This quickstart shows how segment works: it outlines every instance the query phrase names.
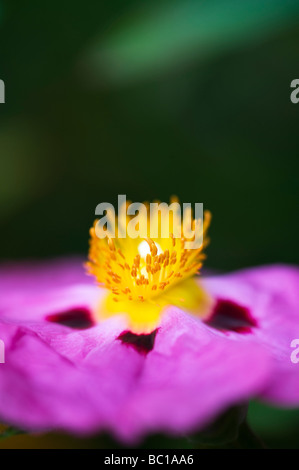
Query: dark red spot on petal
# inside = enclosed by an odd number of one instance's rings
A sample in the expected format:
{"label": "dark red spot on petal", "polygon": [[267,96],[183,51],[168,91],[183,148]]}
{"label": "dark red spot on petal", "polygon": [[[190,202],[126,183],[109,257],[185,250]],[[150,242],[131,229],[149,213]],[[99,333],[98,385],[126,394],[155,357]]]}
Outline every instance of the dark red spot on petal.
{"label": "dark red spot on petal", "polygon": [[89,328],[95,324],[93,320],[90,311],[84,307],[80,307],[57,313],[47,316],[46,320],[51,322],[60,324],[75,329],[85,329]]}
{"label": "dark red spot on petal", "polygon": [[217,329],[224,331],[234,331],[240,333],[250,333],[252,328],[257,326],[257,322],[252,316],[248,308],[240,305],[230,300],[219,299],[216,304],[212,313],[205,323]]}
{"label": "dark red spot on petal", "polygon": [[157,333],[157,329],[152,332],[153,333],[147,334],[142,334],[138,335],[133,333],[129,331],[125,331],[119,335],[117,339],[123,343],[131,346],[140,353],[144,355],[148,354],[152,350],[154,346],[155,338]]}

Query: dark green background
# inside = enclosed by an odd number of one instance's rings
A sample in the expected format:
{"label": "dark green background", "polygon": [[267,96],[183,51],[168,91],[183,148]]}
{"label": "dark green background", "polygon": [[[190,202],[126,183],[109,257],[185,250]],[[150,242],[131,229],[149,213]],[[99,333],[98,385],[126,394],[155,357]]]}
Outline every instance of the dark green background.
{"label": "dark green background", "polygon": [[[167,201],[172,194],[178,195],[183,202],[202,202],[213,214],[207,266],[215,269],[226,270],[273,262],[299,263],[298,240],[298,144],[299,106],[290,102],[290,82],[299,75],[299,3],[294,0],[225,0],[85,1],[71,0],[34,1],[0,0],[0,76],[6,83],[6,103],[0,105],[0,259],[46,257],[87,252],[88,228],[93,223],[95,206],[102,201],[116,203],[118,194],[125,194],[133,201],[158,199]],[[269,412],[259,405],[253,405],[253,422],[264,435],[270,432],[273,445],[286,445],[286,426],[278,424],[290,418],[298,433],[298,414],[282,414],[267,427]]]}

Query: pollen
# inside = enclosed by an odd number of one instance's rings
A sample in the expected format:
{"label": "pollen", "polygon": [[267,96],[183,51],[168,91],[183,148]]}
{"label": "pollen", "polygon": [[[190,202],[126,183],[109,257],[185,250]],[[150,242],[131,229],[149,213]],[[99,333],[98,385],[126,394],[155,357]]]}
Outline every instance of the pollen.
{"label": "pollen", "polygon": [[[171,303],[185,304],[189,294],[180,288],[176,295],[176,286],[183,286],[186,280],[199,273],[205,258],[204,249],[209,242],[207,231],[212,216],[209,211],[204,211],[204,219],[196,229],[201,230],[203,243],[200,247],[193,249],[186,248],[186,242],[193,239],[185,237],[181,221],[177,221],[175,217],[165,218],[162,210],[158,218],[158,235],[155,239],[150,237],[150,227],[149,210],[145,216],[146,220],[139,219],[139,224],[146,224],[148,231],[144,238],[116,237],[98,238],[96,234],[97,219],[90,231],[90,246],[88,260],[86,264],[88,273],[94,276],[98,285],[106,288],[113,302],[108,302],[110,307],[115,313],[118,307],[126,311],[130,318],[131,331],[142,333],[151,331],[158,325],[159,317],[156,313],[148,314],[151,309],[160,311],[165,304]],[[164,224],[168,224],[169,234],[168,238],[161,235],[167,233]],[[132,218],[126,214],[126,228]],[[116,217],[116,229],[119,222]],[[180,231],[180,238],[175,236]],[[193,219],[192,227],[196,226]]]}

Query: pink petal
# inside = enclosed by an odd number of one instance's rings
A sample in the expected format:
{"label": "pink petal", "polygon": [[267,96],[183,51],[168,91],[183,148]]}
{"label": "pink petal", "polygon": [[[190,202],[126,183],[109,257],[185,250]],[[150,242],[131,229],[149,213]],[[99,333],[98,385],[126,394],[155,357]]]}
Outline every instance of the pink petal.
{"label": "pink petal", "polygon": [[96,327],[79,335],[65,335],[65,341],[58,337],[56,344],[53,332],[46,332],[43,339],[26,328],[0,324],[1,334],[6,346],[6,362],[0,366],[0,410],[1,420],[28,430],[64,429],[72,432],[81,433],[110,428],[112,423],[117,426],[117,413],[130,391],[142,358],[131,350],[123,348],[121,343],[114,340],[115,334],[124,326],[120,323],[112,328],[107,325],[103,329]]}
{"label": "pink petal", "polygon": [[149,353],[139,377],[126,404],[121,413],[117,432],[122,439],[130,440],[147,432],[164,431],[174,434],[181,434],[202,428],[206,424],[231,405],[245,401],[257,393],[264,385],[269,375],[270,371],[267,355],[262,347],[257,346],[253,349],[251,344],[236,342],[211,330],[196,319],[175,308],[170,308],[157,335],[154,349]]}
{"label": "pink petal", "polygon": [[38,262],[15,265],[14,264],[2,265],[0,272],[1,298],[0,303],[0,318],[24,324],[33,321],[45,320],[48,315],[67,312],[71,308],[86,308],[93,312],[97,310],[103,291],[96,286],[93,278],[86,274],[82,259],[60,259],[45,263]]}
{"label": "pink petal", "polygon": [[264,345],[270,353],[273,367],[273,374],[268,384],[262,392],[261,397],[279,405],[295,406],[299,405],[299,369],[292,363],[290,358],[292,351],[290,345],[292,340],[299,337],[299,269],[293,267],[279,266],[271,266],[245,270],[227,275],[205,278],[202,283],[214,298],[232,300],[249,309],[258,326],[252,329],[252,334],[246,337],[230,331],[229,335],[237,340],[253,342]]}
{"label": "pink petal", "polygon": [[[147,433],[164,431],[180,434],[201,428],[229,406],[244,401],[257,394],[280,403],[298,404],[298,373],[290,360],[290,334],[294,339],[298,321],[298,296],[296,289],[299,276],[297,269],[278,267],[264,268],[204,279],[203,283],[215,298],[231,300],[249,309],[258,324],[251,334],[219,331],[176,308],[169,308],[157,333],[153,350],[146,355],[140,354],[131,346],[117,339],[126,328],[123,317],[115,317],[88,329],[78,330],[53,322],[53,316],[86,308],[94,313],[105,290],[96,287],[84,273],[81,262],[63,260],[44,267],[26,268],[7,268],[0,273],[0,281],[6,282],[0,301],[0,338],[6,342],[6,364],[0,364],[0,420],[31,430],[61,429],[77,433],[93,432],[97,430],[108,430],[127,442],[134,442]],[[279,383],[281,377],[286,383]]]}

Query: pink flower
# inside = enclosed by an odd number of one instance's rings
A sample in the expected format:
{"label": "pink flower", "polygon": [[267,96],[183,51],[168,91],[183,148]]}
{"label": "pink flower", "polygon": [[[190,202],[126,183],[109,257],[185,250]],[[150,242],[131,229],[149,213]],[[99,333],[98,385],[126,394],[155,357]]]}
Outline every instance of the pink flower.
{"label": "pink flower", "polygon": [[137,335],[129,331],[127,316],[115,313],[105,320],[98,321],[99,306],[106,295],[107,289],[96,286],[85,274],[81,259],[64,259],[43,264],[27,265],[4,265],[0,271],[0,338],[5,343],[5,363],[0,365],[0,421],[31,431],[57,429],[80,434],[106,430],[126,442],[135,442],[147,433],[158,432],[181,434],[202,428],[229,406],[243,402],[255,396],[279,405],[299,406],[299,368],[290,361],[292,339],[299,337],[299,270],[293,267],[275,266],[245,270],[235,273],[201,278],[200,287],[212,301],[204,317],[191,315],[179,306],[165,305],[157,328],[151,333]]}
{"label": "pink flower", "polygon": [[[234,274],[203,278],[192,277],[201,267],[204,258],[203,249],[208,244],[207,231],[211,216],[207,211],[203,223],[194,220],[191,224],[203,233],[203,244],[194,249],[186,248],[193,235],[177,236],[181,222],[177,217],[168,218],[163,208],[159,218],[161,233],[172,223],[170,237],[146,238],[97,237],[97,220],[91,230],[88,272],[96,278],[98,286],[85,274],[82,260],[62,260],[46,264],[5,266],[0,271],[0,338],[5,346],[5,363],[0,365],[0,420],[28,431],[58,429],[80,434],[104,430],[127,442],[136,442],[147,433],[160,432],[180,434],[200,429],[229,407],[257,396],[278,404],[295,406],[299,404],[299,373],[291,358],[290,344],[297,335],[299,295],[299,272],[296,268],[275,266],[242,271]],[[123,232],[133,220],[126,217],[117,221],[117,228]],[[137,222],[149,227],[146,212]]]}

